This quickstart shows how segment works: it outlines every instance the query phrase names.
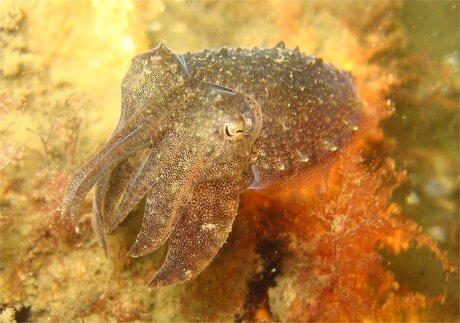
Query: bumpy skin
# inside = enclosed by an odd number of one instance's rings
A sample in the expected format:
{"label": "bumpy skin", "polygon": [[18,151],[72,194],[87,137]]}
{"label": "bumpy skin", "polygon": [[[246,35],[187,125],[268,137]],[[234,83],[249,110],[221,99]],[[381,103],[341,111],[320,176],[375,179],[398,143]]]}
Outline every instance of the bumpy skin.
{"label": "bumpy skin", "polygon": [[142,198],[146,197],[145,211],[141,229],[135,242],[128,254],[134,257],[142,256],[155,250],[169,238],[170,242],[166,261],[148,285],[158,287],[186,281],[201,272],[212,260],[227,238],[238,209],[238,196],[245,189],[259,189],[304,178],[315,168],[332,160],[338,151],[349,143],[358,124],[362,105],[355,91],[349,75],[299,51],[286,49],[282,43],[271,49],[223,49],[176,55],[161,42],[158,47],[135,57],[122,83],[122,106],[120,119],[114,132],[103,147],[78,169],[66,188],[62,213],[76,222],[80,202],[91,188],[95,186],[93,226],[106,249],[105,233],[114,230]]}

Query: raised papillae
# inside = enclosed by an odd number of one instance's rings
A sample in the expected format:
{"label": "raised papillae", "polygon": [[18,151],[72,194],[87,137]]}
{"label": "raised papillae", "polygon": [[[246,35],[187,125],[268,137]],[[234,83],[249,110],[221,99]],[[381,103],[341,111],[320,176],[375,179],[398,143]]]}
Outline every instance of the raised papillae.
{"label": "raised papillae", "polygon": [[115,130],[104,145],[84,164],[78,169],[66,188],[62,212],[76,223],[80,202],[91,188],[95,186],[93,210],[95,230],[105,246],[105,234],[112,231],[125,219],[140,200],[146,198],[142,227],[128,255],[135,257],[142,256],[155,250],[169,239],[169,247],[165,262],[148,285],[152,287],[159,287],[189,280],[208,266],[226,240],[237,212],[239,194],[246,189],[264,189],[280,184],[306,179],[311,172],[332,160],[352,139],[353,134],[358,128],[362,106],[348,73],[339,70],[319,59],[288,49],[281,43],[270,49],[235,49],[225,48],[194,53],[176,54],[161,43],[158,47],[136,56],[121,84],[121,116]]}

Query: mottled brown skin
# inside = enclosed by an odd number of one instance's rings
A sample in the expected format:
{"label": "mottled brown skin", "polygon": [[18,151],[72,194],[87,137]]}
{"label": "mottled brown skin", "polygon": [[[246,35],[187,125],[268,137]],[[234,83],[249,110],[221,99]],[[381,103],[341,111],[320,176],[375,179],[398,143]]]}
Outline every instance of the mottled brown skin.
{"label": "mottled brown skin", "polygon": [[79,203],[94,185],[95,189],[93,226],[106,249],[105,233],[114,230],[142,198],[146,197],[145,211],[141,229],[135,242],[128,254],[134,257],[142,256],[155,250],[169,238],[170,242],[166,261],[150,282],[149,287],[160,287],[186,281],[200,273],[212,260],[227,238],[238,209],[238,196],[244,189],[261,189],[285,182],[305,178],[317,167],[334,159],[335,154],[349,143],[358,125],[362,104],[355,91],[349,74],[338,70],[320,60],[286,48],[282,43],[271,49],[223,49],[176,55],[162,43],[158,47],[135,57],[122,83],[122,106],[120,119],[114,132],[103,147],[78,170],[67,186],[62,209],[63,216],[70,216],[75,224],[78,213]]}
{"label": "mottled brown skin", "polygon": [[281,44],[272,49],[225,49],[183,55],[190,74],[195,78],[241,91],[255,98],[261,107],[263,116],[263,127],[253,148],[251,164],[257,176],[253,186],[262,188],[298,175],[303,175],[318,164],[326,161],[347,143],[350,139],[352,132],[357,130],[361,104],[348,73],[339,71],[318,59],[302,54],[297,50],[287,50]]}

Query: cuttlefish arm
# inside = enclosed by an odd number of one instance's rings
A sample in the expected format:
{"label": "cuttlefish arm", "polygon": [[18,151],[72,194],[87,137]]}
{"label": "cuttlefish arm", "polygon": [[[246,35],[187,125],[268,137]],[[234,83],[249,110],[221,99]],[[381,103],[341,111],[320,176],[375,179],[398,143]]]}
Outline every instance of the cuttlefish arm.
{"label": "cuttlefish arm", "polygon": [[187,206],[183,211],[181,216],[170,237],[169,247],[165,262],[148,284],[149,287],[156,288],[186,281],[197,275],[208,266],[227,239],[232,227],[233,222],[238,210],[238,197],[242,187],[238,180],[226,182],[207,182],[200,184],[194,188],[191,198]]}
{"label": "cuttlefish arm", "polygon": [[[146,149],[138,151],[120,162],[106,177],[108,177],[105,186],[102,188],[100,193],[96,184],[95,199],[101,199],[101,205],[103,225],[106,229],[114,220],[114,217],[122,198],[125,194],[132,177],[138,172],[139,167],[141,167],[143,161],[148,154],[153,152]],[[101,178],[98,183],[104,179],[106,178]]]}
{"label": "cuttlefish arm", "polygon": [[168,172],[173,173],[175,169],[175,165],[181,158],[182,146],[180,142],[180,136],[172,132],[163,140],[152,149],[148,153],[140,162],[136,170],[131,174],[126,183],[126,188],[122,197],[112,217],[105,225],[106,230],[110,232],[114,230],[118,224],[122,222],[134,207],[146,194],[153,187],[158,187],[161,181],[165,181]]}
{"label": "cuttlefish arm", "polygon": [[[183,86],[188,78],[187,67],[184,60],[167,48],[166,44],[162,41],[157,47],[142,53],[133,58],[129,70],[122,81],[121,90],[121,114],[114,133],[124,126],[127,121],[140,110],[144,109],[149,98],[165,98],[176,89]],[[100,218],[97,222],[107,228],[112,221],[117,207],[126,190],[131,178],[136,172],[142,158],[142,152],[136,152],[119,162],[114,168],[103,175],[95,185],[94,214]],[[160,120],[168,115],[159,115],[155,116],[156,124],[161,126],[164,121]]]}
{"label": "cuttlefish arm", "polygon": [[64,217],[70,215],[72,222],[76,224],[79,205],[81,201],[91,188],[104,174],[115,166],[122,160],[136,151],[151,145],[152,141],[150,129],[155,126],[146,121],[146,117],[141,110],[134,115],[127,121],[125,125],[115,132],[105,145],[84,164],[78,170],[66,187],[61,215]]}
{"label": "cuttlefish arm", "polygon": [[106,253],[107,251],[106,233],[108,223],[111,221],[114,213],[119,201],[123,195],[129,182],[131,177],[136,171],[137,160],[142,153],[142,150],[132,154],[132,155],[123,160],[111,170],[107,172],[96,182],[93,203],[93,220],[92,218],[93,229],[97,235],[100,242]]}
{"label": "cuttlefish arm", "polygon": [[203,170],[203,162],[204,154],[202,148],[193,155],[196,155],[193,159],[188,156],[189,152],[182,151],[182,157],[187,156],[184,160],[178,161],[174,158],[169,159],[169,163],[163,166],[164,177],[153,187],[146,200],[145,211],[141,228],[136,240],[127,255],[134,257],[142,256],[155,250],[163,244],[170,235],[182,215],[183,208],[188,207],[187,203],[190,199],[195,184]]}
{"label": "cuttlefish arm", "polygon": [[[183,142],[187,142],[185,136],[177,133],[171,133],[153,149],[149,153],[140,164],[137,172],[132,175],[126,191],[111,222],[105,227],[109,232],[115,229],[119,223],[123,221],[136,204],[148,193],[142,227],[135,245],[142,246],[145,251],[153,242],[152,236],[156,236],[166,230],[167,237],[180,214],[179,209],[186,204],[194,184],[202,171],[202,161],[204,157],[205,149],[193,146],[184,147]],[[141,251],[133,252],[131,256],[139,256]]]}
{"label": "cuttlefish arm", "polygon": [[100,242],[106,256],[108,255],[108,244],[106,235],[103,229],[103,225],[101,221],[101,218],[97,211],[95,203],[93,201],[93,206],[92,213],[93,215],[91,219],[91,223],[93,231],[95,232],[97,237]]}

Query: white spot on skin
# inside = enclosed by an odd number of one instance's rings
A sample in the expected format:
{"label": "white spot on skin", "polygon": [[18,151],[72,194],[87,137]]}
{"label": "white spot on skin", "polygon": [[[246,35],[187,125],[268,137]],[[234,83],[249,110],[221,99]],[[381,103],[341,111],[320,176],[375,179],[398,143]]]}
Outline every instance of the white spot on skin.
{"label": "white spot on skin", "polygon": [[205,231],[210,231],[215,229],[216,227],[216,225],[211,223],[207,223],[202,225],[201,224],[201,229]]}
{"label": "white spot on skin", "polygon": [[301,161],[305,163],[308,163],[309,161],[310,160],[308,155],[304,154],[302,155],[301,156]]}
{"label": "white spot on skin", "polygon": [[278,169],[281,170],[285,170],[285,164],[283,162],[279,162],[277,166]]}
{"label": "white spot on skin", "polygon": [[324,141],[324,146],[325,144],[326,149],[332,152],[334,152],[338,150],[338,147],[335,145],[327,141]]}

